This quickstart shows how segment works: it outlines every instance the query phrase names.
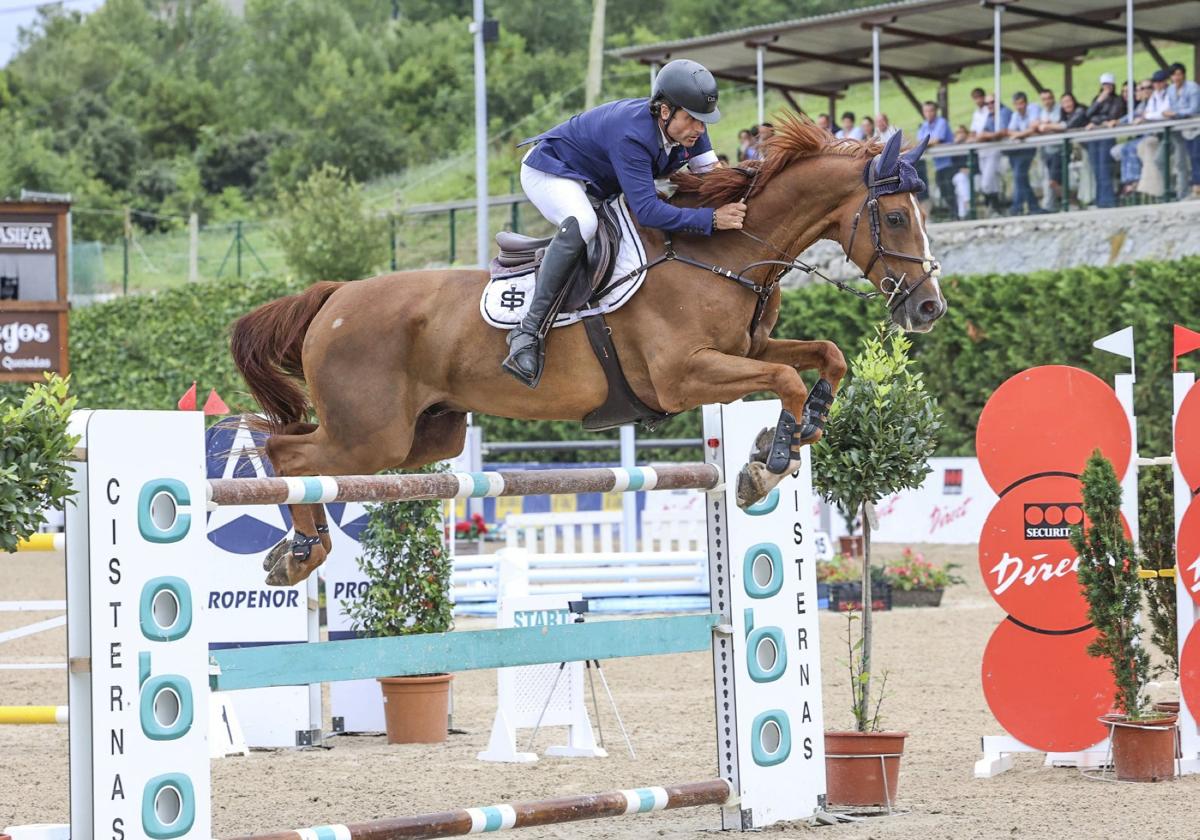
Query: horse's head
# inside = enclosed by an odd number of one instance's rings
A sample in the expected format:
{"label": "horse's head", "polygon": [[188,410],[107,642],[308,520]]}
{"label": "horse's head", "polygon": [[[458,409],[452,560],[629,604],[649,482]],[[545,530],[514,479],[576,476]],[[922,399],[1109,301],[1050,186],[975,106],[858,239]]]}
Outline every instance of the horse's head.
{"label": "horse's head", "polygon": [[939,282],[940,268],[930,249],[925,217],[915,195],[925,188],[914,166],[927,146],[924,141],[908,152],[901,153],[902,135],[897,130],[886,143],[882,151],[871,159],[864,172],[865,196],[855,213],[846,215],[842,238],[847,255],[887,299],[892,320],[906,331],[928,332],[947,309]]}

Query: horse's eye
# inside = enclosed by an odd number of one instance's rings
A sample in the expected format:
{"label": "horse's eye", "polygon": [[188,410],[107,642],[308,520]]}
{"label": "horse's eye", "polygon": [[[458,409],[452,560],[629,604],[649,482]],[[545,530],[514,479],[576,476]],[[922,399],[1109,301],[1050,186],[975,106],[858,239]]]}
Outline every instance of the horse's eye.
{"label": "horse's eye", "polygon": [[886,215],[886,219],[889,225],[895,227],[901,226],[904,222],[904,217],[902,213],[898,212],[891,212]]}

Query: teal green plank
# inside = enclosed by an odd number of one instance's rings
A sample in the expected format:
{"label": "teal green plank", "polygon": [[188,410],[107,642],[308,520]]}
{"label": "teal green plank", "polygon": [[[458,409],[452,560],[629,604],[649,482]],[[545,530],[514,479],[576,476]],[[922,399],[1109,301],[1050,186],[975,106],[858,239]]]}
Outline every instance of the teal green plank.
{"label": "teal green plank", "polygon": [[472,631],[222,650],[211,653],[221,672],[211,679],[214,690],[229,690],[447,672],[572,661],[680,653],[707,650],[711,643],[711,629],[719,623],[719,613],[644,619],[595,621],[579,624]]}

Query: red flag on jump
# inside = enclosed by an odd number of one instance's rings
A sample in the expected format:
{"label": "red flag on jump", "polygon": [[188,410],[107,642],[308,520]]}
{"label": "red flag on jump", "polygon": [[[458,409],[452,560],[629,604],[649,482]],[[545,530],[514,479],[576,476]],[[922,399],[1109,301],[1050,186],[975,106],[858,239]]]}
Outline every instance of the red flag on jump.
{"label": "red flag on jump", "polygon": [[217,416],[229,414],[230,410],[223,400],[219,396],[215,389],[212,389],[209,394],[203,407],[203,413],[207,416]]}
{"label": "red flag on jump", "polygon": [[1200,333],[1176,324],[1174,330],[1173,372],[1177,372],[1177,362],[1179,357],[1200,348]]}
{"label": "red flag on jump", "polygon": [[197,384],[194,380],[191,386],[179,400],[177,404],[179,410],[191,411],[196,409],[197,405]]}

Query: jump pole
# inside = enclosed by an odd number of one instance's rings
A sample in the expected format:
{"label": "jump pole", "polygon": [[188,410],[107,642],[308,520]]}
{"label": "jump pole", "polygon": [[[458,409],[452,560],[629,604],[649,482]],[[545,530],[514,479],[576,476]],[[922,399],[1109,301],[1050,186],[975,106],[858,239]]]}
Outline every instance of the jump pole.
{"label": "jump pole", "polygon": [[520,828],[710,805],[726,806],[734,803],[732,786],[723,779],[707,781],[633,789],[520,803],[461,809],[431,814],[394,818],[344,825],[328,825],[268,834],[239,837],[231,840],[317,840],[322,837],[340,840],[412,840],[416,838],[442,838]]}
{"label": "jump pole", "polygon": [[[94,411],[73,413],[70,432],[81,435],[80,458],[71,465],[76,504],[68,507],[66,532],[72,840],[211,840],[212,800],[208,750],[210,693],[214,690],[344,679],[371,672],[450,671],[572,659],[671,654],[710,648],[713,657],[716,724],[712,737],[720,782],[700,793],[690,786],[639,790],[634,801],[624,792],[511,807],[511,827],[699,804],[720,804],[722,828],[749,829],[809,817],[824,805],[825,777],[811,487],[807,460],[758,503],[743,511],[722,477],[737,475],[761,429],[777,422],[777,400],[704,407],[705,463],[646,468],[479,473],[215,480],[206,479],[202,416],[189,412]],[[272,504],[673,489],[701,488],[707,492],[710,611],[698,615],[589,622],[583,625],[276,646],[270,663],[251,650],[210,651],[199,571],[209,546],[204,527],[206,511],[219,504]],[[350,828],[297,834],[307,840],[371,840],[391,836],[448,836],[476,826],[462,821],[471,809],[400,821],[416,824],[411,835]],[[505,805],[479,810],[478,831],[507,827]]]}
{"label": "jump pole", "polygon": [[683,464],[656,467],[566,469],[432,474],[285,478],[213,479],[208,482],[208,501],[211,506],[260,504],[404,501],[599,492],[627,492],[684,489],[714,490],[722,485],[721,470],[714,464]]}
{"label": "jump pole", "polygon": [[63,724],[68,722],[68,706],[0,706],[0,724]]}

